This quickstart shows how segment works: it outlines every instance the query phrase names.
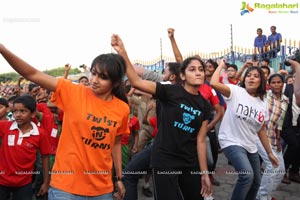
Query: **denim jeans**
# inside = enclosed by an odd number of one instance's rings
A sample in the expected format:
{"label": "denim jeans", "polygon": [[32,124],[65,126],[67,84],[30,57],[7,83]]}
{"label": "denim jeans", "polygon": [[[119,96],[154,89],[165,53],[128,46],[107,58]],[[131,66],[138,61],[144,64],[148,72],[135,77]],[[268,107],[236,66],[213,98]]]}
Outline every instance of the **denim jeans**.
{"label": "denim jeans", "polygon": [[267,154],[260,140],[257,144],[258,150],[258,152],[266,166],[262,178],[260,187],[258,192],[257,199],[262,200],[266,199],[267,200],[271,200],[272,196],[272,192],[275,191],[278,186],[281,182],[285,173],[285,167],[282,152],[283,151],[277,152],[277,147],[276,149],[272,149],[273,154],[278,158],[279,162],[279,167],[277,168],[273,168],[272,163],[271,163]]}
{"label": "denim jeans", "polygon": [[150,164],[152,147],[152,143],[145,148],[145,149],[138,153],[138,154],[134,155],[125,168],[123,172],[124,177],[123,178],[124,185],[126,189],[125,197],[124,200],[138,200],[137,187],[140,176],[147,174],[147,171],[150,171]]}
{"label": "denim jeans", "polygon": [[235,169],[235,173],[238,173],[238,179],[233,191],[231,198],[231,200],[255,200],[260,184],[261,180],[260,167],[260,162],[258,153],[250,153],[246,151],[243,147],[234,145],[224,148],[223,151],[227,158],[232,164]]}
{"label": "denim jeans", "polygon": [[10,198],[10,194],[12,193],[13,200],[32,200],[33,194],[32,189],[32,185],[31,183],[21,187],[8,187],[0,185],[0,199],[3,200],[9,200]]}
{"label": "denim jeans", "polygon": [[85,196],[77,195],[66,192],[63,191],[53,187],[50,187],[48,194],[48,200],[113,200],[112,193],[105,194],[97,196]]}

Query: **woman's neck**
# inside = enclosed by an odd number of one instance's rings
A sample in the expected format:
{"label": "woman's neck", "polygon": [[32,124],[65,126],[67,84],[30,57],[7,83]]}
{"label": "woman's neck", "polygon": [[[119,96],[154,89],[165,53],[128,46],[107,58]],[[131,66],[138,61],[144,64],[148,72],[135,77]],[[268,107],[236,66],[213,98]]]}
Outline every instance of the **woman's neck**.
{"label": "woman's neck", "polygon": [[97,96],[99,98],[100,98],[105,101],[111,101],[113,99],[113,95],[110,91],[109,93],[98,94],[94,93],[96,97]]}
{"label": "woman's neck", "polygon": [[184,84],[183,86],[185,90],[189,93],[193,95],[197,95],[200,93],[198,92],[199,86],[196,86]]}
{"label": "woman's neck", "polygon": [[246,90],[250,96],[257,97],[258,95],[256,90],[251,90],[247,89],[249,90],[246,89]]}
{"label": "woman's neck", "polygon": [[277,100],[281,100],[281,93],[278,92],[274,93],[273,91],[273,93]]}

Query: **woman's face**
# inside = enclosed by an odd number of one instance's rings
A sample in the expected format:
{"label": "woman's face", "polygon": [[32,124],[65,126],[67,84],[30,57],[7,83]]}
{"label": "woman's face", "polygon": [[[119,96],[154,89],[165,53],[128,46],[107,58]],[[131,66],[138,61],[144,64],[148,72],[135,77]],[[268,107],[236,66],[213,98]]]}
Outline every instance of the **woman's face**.
{"label": "woman's face", "polygon": [[251,71],[246,75],[245,80],[245,87],[248,92],[252,93],[256,93],[256,92],[259,87],[261,83],[261,78],[260,74],[257,70],[253,70]]}
{"label": "woman's face", "polygon": [[275,78],[272,78],[271,82],[269,83],[271,91],[275,94],[279,94],[283,91],[282,90],[284,84],[281,78],[277,76],[273,77]]}
{"label": "woman's face", "polygon": [[113,88],[112,82],[111,81],[107,73],[108,72],[100,72],[97,67],[95,67],[91,70],[90,79],[90,86],[92,90],[96,95],[96,96],[100,95],[100,96],[111,92]]}
{"label": "woman's face", "polygon": [[197,60],[192,60],[188,65],[186,69],[185,68],[185,73],[184,78],[186,83],[190,85],[197,86],[197,85],[199,86],[203,84],[205,79],[205,75],[204,66]]}

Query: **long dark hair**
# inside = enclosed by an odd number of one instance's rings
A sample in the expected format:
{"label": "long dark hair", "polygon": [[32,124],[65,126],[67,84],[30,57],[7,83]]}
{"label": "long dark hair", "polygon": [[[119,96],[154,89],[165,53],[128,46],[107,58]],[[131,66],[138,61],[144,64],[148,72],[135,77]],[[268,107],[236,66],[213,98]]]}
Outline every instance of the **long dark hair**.
{"label": "long dark hair", "polygon": [[180,72],[181,68],[180,64],[176,62],[169,62],[168,64],[169,70],[171,74],[171,75],[175,75],[175,80],[176,84],[180,84],[182,80],[181,80],[180,76]]}
{"label": "long dark hair", "polygon": [[264,76],[264,72],[260,68],[255,66],[250,66],[252,67],[249,67],[245,73],[245,74],[242,81],[240,85],[241,87],[245,88],[245,80],[247,76],[250,72],[255,70],[259,72],[261,78],[261,82],[256,92],[257,96],[259,96],[262,101],[266,93],[266,80]]}
{"label": "long dark hair", "polygon": [[108,53],[110,54],[102,54],[96,57],[93,61],[91,66],[91,70],[92,72],[93,68],[97,68],[101,74],[102,73],[107,72],[108,75],[113,85],[112,94],[120,99],[125,102],[128,103],[128,99],[127,99],[124,81],[123,79],[125,75],[126,67],[124,59],[120,56],[120,55],[112,53]]}

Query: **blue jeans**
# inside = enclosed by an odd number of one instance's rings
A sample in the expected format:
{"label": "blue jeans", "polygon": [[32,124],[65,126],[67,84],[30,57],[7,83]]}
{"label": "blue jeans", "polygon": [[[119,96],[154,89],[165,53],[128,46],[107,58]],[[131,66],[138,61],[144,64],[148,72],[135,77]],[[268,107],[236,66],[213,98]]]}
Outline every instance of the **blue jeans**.
{"label": "blue jeans", "polygon": [[261,181],[260,166],[260,162],[258,153],[250,153],[246,151],[243,147],[235,145],[225,147],[223,151],[228,160],[231,162],[235,169],[235,173],[238,173],[238,179],[233,191],[232,195],[231,200],[255,200]]}
{"label": "blue jeans", "polygon": [[32,189],[32,185],[31,183],[21,187],[8,187],[0,185],[0,199],[3,200],[8,200],[10,199],[10,195],[12,192],[13,198],[11,199],[16,200],[32,200],[33,194]]}
{"label": "blue jeans", "polygon": [[147,171],[150,171],[150,164],[152,147],[153,147],[152,143],[151,143],[143,150],[137,154],[133,156],[123,171],[123,176],[124,174],[123,180],[126,191],[124,200],[137,200],[138,195],[137,188],[138,182],[140,177],[147,174]]}
{"label": "blue jeans", "polygon": [[48,194],[48,200],[113,200],[112,193],[105,194],[97,196],[85,196],[77,195],[66,192],[63,191],[53,187],[50,187]]}

